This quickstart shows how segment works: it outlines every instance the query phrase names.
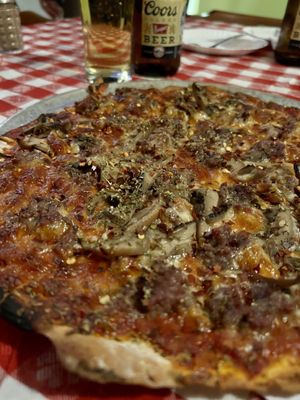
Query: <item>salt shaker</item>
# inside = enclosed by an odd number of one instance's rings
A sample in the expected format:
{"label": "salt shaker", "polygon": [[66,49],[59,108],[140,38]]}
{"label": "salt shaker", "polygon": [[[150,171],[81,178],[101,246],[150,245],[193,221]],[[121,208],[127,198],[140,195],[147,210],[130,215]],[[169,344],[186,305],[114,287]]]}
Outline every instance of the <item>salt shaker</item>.
{"label": "salt shaker", "polygon": [[15,1],[16,0],[0,0],[0,52],[6,52],[20,50],[23,48],[23,43],[22,38],[20,16],[19,9]]}

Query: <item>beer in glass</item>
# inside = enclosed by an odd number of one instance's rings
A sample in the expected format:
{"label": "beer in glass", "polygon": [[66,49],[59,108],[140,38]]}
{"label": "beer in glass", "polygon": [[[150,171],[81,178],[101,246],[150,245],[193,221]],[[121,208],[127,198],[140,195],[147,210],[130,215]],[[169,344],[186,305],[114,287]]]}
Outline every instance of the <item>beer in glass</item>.
{"label": "beer in glass", "polygon": [[81,8],[85,48],[85,65],[87,78],[91,84],[101,77],[106,82],[122,82],[131,79],[131,64],[130,60],[131,54],[131,42],[133,11],[133,0],[81,0]]}

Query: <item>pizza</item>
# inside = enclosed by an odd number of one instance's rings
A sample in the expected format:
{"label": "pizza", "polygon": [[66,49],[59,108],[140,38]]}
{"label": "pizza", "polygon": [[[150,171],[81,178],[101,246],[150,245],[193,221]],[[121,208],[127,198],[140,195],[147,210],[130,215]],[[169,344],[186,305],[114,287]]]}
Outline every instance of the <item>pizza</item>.
{"label": "pizza", "polygon": [[285,106],[237,91],[195,83],[184,86],[167,86],[160,88],[121,87],[110,93],[105,85],[90,87],[87,97],[62,111],[42,115],[35,121],[0,138],[0,294],[2,315],[23,327],[43,334],[52,341],[62,362],[67,369],[98,382],[119,382],[156,387],[171,387],[194,385],[231,389],[300,391],[300,202],[300,108]]}

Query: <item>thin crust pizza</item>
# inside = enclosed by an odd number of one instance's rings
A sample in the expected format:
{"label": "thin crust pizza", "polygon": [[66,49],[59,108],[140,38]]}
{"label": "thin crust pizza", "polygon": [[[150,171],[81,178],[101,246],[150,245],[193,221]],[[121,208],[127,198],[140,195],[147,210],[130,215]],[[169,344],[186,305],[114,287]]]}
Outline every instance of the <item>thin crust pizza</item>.
{"label": "thin crust pizza", "polygon": [[162,89],[119,88],[113,93],[106,93],[106,86],[92,87],[86,98],[58,113],[41,115],[36,121],[0,138],[0,294],[2,314],[17,323],[47,336],[53,342],[64,365],[82,376],[101,382],[121,382],[157,387],[173,387],[192,384],[231,389],[269,390],[277,387],[290,392],[300,391],[300,206],[300,109],[262,100],[257,97],[194,83],[186,87],[169,86]]}

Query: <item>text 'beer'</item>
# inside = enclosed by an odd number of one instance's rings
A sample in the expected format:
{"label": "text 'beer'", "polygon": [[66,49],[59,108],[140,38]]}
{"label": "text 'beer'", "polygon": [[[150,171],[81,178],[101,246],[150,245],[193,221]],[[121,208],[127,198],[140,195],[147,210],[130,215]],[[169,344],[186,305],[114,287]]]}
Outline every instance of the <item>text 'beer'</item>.
{"label": "text 'beer'", "polygon": [[133,41],[133,52],[132,56],[134,72],[138,74],[153,76],[163,76],[174,75],[178,70],[180,63],[180,52],[182,37],[182,33],[184,18],[186,7],[186,0],[135,0],[135,7]]}

